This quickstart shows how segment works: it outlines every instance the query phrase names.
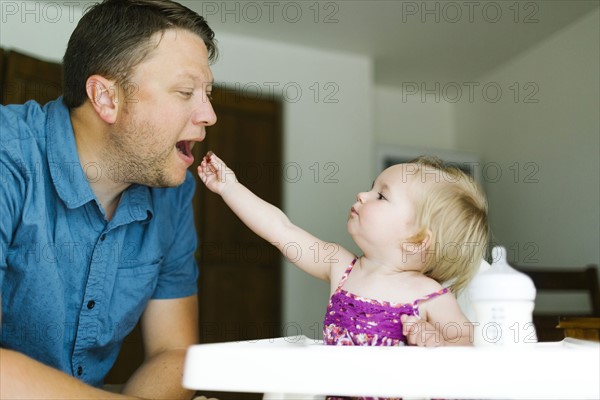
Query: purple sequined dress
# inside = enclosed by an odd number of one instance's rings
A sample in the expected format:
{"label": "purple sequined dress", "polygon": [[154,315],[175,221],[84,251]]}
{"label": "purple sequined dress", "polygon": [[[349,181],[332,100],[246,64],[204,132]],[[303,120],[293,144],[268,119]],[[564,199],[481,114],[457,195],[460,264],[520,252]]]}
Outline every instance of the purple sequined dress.
{"label": "purple sequined dress", "polygon": [[[420,317],[418,307],[421,302],[437,297],[450,291],[446,288],[415,300],[411,303],[395,303],[370,299],[358,296],[343,290],[343,286],[351,271],[357,259],[354,259],[345,272],[329,302],[324,320],[323,339],[326,345],[390,346],[401,346],[406,344],[406,339],[402,332],[402,324],[400,318],[403,314]],[[340,399],[344,397],[329,396],[328,399]],[[359,397],[356,399],[372,399]]]}

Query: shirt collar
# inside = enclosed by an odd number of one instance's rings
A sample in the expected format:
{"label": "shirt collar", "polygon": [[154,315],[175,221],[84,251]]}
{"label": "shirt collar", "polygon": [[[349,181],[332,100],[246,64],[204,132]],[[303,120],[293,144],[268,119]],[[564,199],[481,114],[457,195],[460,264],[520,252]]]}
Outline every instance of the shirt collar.
{"label": "shirt collar", "polygon": [[69,111],[63,102],[62,97],[47,104],[47,114],[46,127],[49,165],[51,177],[57,192],[62,201],[70,208],[77,208],[90,201],[94,200],[95,196],[83,172],[77,151]]}
{"label": "shirt collar", "polygon": [[[91,188],[82,168],[76,146],[69,110],[64,104],[61,98],[47,104],[47,141],[50,172],[54,185],[59,196],[66,205],[72,209],[77,208],[91,201],[95,201],[96,197]],[[128,210],[126,219],[142,221],[149,221],[154,213],[151,192],[150,188],[140,185],[132,185],[124,193],[119,208],[124,205]],[[102,173],[100,168],[96,166],[96,173]],[[88,168],[95,168],[91,164]]]}
{"label": "shirt collar", "polygon": [[[151,191],[149,187],[141,185],[131,185],[123,194],[119,208],[127,208],[129,219],[137,221],[148,222],[152,219],[154,212]],[[123,218],[127,218],[123,212]],[[120,217],[121,215],[116,214],[116,217]],[[116,212],[120,213],[121,209]]]}

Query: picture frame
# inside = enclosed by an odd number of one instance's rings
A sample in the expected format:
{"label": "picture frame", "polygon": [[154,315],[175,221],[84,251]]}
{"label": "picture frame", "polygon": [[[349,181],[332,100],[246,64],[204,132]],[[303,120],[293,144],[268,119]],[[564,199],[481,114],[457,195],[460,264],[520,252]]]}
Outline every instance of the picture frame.
{"label": "picture frame", "polygon": [[428,148],[383,144],[376,145],[376,163],[375,168],[377,174],[389,167],[396,164],[408,162],[420,156],[425,155],[434,156],[439,158],[447,164],[457,167],[470,176],[483,187],[481,160],[478,154],[469,152],[443,149]]}

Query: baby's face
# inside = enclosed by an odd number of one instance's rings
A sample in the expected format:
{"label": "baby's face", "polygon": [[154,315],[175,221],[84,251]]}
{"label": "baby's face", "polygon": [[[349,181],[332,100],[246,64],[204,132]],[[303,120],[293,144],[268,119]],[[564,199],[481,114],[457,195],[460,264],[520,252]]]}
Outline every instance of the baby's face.
{"label": "baby's face", "polygon": [[426,185],[412,175],[417,168],[412,164],[399,164],[386,169],[377,177],[370,191],[359,193],[350,213],[348,224],[348,230],[357,244],[362,248],[362,244],[368,245],[391,246],[397,248],[400,243],[408,242],[419,233],[419,229],[416,225],[417,199],[420,199],[421,190]]}

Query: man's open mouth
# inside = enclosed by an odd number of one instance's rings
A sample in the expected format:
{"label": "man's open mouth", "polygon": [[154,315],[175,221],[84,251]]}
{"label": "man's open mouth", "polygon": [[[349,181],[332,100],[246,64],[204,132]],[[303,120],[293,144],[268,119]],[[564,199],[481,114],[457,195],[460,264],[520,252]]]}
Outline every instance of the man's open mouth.
{"label": "man's open mouth", "polygon": [[194,158],[192,154],[192,149],[194,142],[192,141],[180,141],[176,143],[176,148],[179,154],[179,155],[188,166],[193,164],[194,160]]}
{"label": "man's open mouth", "polygon": [[179,152],[183,154],[187,157],[191,157],[192,156],[191,151],[191,145],[189,141],[180,141],[176,143],[176,147]]}

